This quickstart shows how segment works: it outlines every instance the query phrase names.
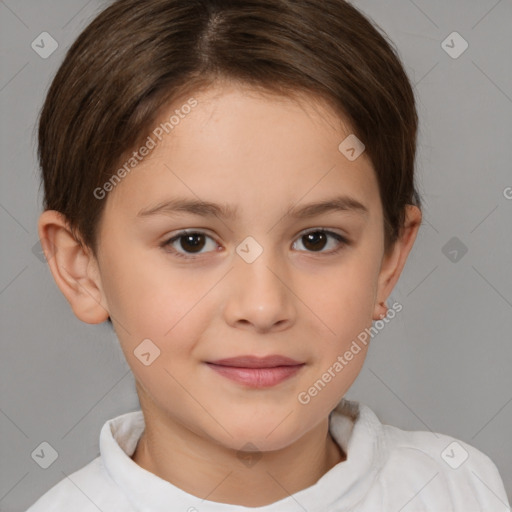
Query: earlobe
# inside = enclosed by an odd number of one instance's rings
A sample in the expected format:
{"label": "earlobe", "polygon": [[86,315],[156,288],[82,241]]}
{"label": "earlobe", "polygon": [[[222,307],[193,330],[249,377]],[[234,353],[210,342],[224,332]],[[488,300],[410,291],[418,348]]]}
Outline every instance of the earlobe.
{"label": "earlobe", "polygon": [[383,258],[378,280],[377,292],[373,316],[376,321],[387,309],[385,302],[398,281],[414,243],[421,223],[422,214],[419,208],[413,205],[406,205],[406,215],[404,224],[401,235],[387,255]]}
{"label": "earlobe", "polygon": [[52,210],[46,210],[41,214],[38,224],[38,234],[51,272],[57,285],[70,304],[76,316],[85,323],[95,324],[105,322],[109,315],[108,309],[102,289],[100,276],[97,270],[97,263],[91,251],[78,241],[70,229],[65,217],[59,212]]}

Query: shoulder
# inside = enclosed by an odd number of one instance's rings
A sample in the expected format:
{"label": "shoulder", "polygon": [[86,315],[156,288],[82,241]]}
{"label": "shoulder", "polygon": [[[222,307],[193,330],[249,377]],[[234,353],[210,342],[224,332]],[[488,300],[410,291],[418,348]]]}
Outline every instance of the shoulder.
{"label": "shoulder", "polygon": [[508,501],[501,477],[495,464],[486,454],[465,442],[444,434],[424,431],[408,431],[389,425],[382,425],[382,439],[388,453],[380,475],[388,487],[402,493],[402,499],[414,501],[423,505],[436,504],[450,507],[450,510],[509,512]]}
{"label": "shoulder", "polygon": [[36,501],[26,512],[98,512],[98,510],[115,510],[108,508],[103,508],[104,505],[125,506],[124,510],[131,510],[118,490],[103,465],[101,457],[99,456],[82,468],[67,476],[55,485]]}
{"label": "shoulder", "polygon": [[99,442],[100,454],[96,458],[80,469],[66,476],[37,500],[26,512],[99,512],[111,512],[132,511],[127,495],[118,483],[120,477],[132,471],[129,466],[131,462],[126,452],[133,452],[144,425],[142,411],[134,411],[120,415],[105,422],[101,430]]}

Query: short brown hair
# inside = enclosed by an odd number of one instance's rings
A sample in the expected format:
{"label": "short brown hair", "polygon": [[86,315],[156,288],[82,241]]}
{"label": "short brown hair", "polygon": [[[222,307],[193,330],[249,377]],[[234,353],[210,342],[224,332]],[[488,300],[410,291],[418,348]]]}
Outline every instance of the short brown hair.
{"label": "short brown hair", "polygon": [[96,198],[94,191],[111,178],[123,159],[149,132],[162,109],[172,102],[212,85],[218,80],[227,80],[249,85],[267,92],[291,96],[297,92],[308,93],[327,102],[363,143],[375,170],[383,206],[386,249],[396,241],[404,221],[406,204],[420,205],[420,197],[415,189],[414,174],[418,120],[413,90],[394,47],[381,30],[345,0],[138,0],[117,0],[89,24],[70,48],[51,85],[40,116],[38,153],[44,185],[44,209],[54,209],[65,215],[71,228],[95,254],[97,247],[97,229],[106,201]]}

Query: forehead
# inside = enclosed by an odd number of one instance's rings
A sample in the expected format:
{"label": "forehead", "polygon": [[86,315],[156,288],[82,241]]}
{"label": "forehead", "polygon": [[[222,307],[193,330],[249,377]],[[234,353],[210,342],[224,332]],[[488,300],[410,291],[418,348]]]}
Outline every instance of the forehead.
{"label": "forehead", "polygon": [[[303,91],[291,91],[286,96],[260,88],[254,88],[246,84],[234,84],[230,82],[220,82],[195,94],[198,106],[194,108],[195,128],[200,127],[201,131],[213,131],[217,125],[232,126],[240,138],[250,134],[254,136],[262,132],[268,135],[280,131],[280,139],[273,141],[277,144],[285,139],[288,134],[297,140],[302,136],[309,137],[314,143],[319,141],[314,132],[324,139],[327,130],[337,137],[351,133],[351,129],[344,118],[336,114],[332,107],[323,99]],[[164,119],[184,102],[184,97],[170,105],[168,111],[163,111],[161,118]]]}
{"label": "forehead", "polygon": [[[371,202],[378,190],[371,162],[364,152],[355,161],[350,161],[339,149],[340,144],[351,134],[350,126],[322,101],[304,94],[289,98],[238,85],[222,84],[196,93],[175,102],[162,111],[154,127],[168,126],[160,141],[154,136],[156,147],[134,168],[110,194],[110,208],[138,208],[137,212],[172,198],[181,198],[233,204],[238,212],[251,204],[263,208],[264,204],[288,207],[304,198],[308,202],[338,193],[353,197],[360,202]],[[197,104],[191,109],[180,109],[191,97]],[[169,121],[174,114],[180,114],[178,122],[171,129]]]}

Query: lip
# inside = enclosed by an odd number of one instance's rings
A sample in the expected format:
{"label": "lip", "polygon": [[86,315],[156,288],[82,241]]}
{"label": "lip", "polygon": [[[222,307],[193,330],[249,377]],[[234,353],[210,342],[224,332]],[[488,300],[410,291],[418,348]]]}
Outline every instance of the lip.
{"label": "lip", "polygon": [[282,355],[271,355],[263,357],[259,357],[250,355],[245,355],[236,357],[216,360],[209,363],[221,366],[244,368],[271,368],[279,366],[294,366],[303,364],[303,363]]}
{"label": "lip", "polygon": [[220,375],[243,385],[255,388],[265,388],[274,386],[290,378],[298,372],[305,364],[287,357],[278,355],[274,355],[265,357],[245,356],[217,360],[212,362],[205,362],[208,366]]}

